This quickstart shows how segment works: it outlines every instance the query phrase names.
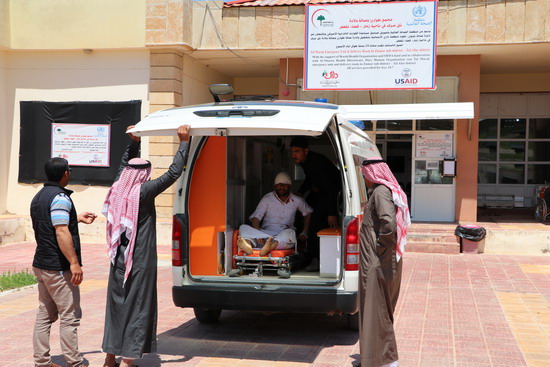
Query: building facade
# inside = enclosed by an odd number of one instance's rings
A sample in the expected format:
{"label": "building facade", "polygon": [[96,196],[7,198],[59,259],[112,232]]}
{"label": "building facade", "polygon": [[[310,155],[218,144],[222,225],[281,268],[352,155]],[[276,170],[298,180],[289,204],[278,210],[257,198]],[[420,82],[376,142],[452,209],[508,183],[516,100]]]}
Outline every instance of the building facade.
{"label": "building facade", "polygon": [[[304,1],[293,0],[234,2],[177,0],[74,1],[70,3],[44,4],[30,0],[0,0],[0,129],[0,145],[4,158],[0,162],[0,212],[28,215],[28,204],[40,185],[18,182],[20,149],[33,149],[20,144],[20,102],[37,100],[55,102],[140,100],[142,116],[161,109],[212,101],[206,86],[213,83],[232,83],[237,96],[272,95],[282,99],[312,100],[320,97],[339,104],[455,102],[475,102],[475,118],[470,120],[444,121],[377,121],[366,124],[386,159],[394,164],[396,175],[410,195],[413,220],[464,222],[476,220],[478,206],[491,204],[515,207],[532,207],[536,189],[550,180],[550,57],[550,0],[439,0],[438,8],[437,89],[433,91],[342,91],[312,92],[303,90]],[[418,143],[427,134],[451,134],[458,175],[453,179],[442,178],[427,169],[434,164],[419,158],[414,151]],[[154,137],[144,141],[143,154],[153,162],[157,174],[169,165],[175,146],[174,138]],[[76,206],[99,212],[107,187],[76,185]],[[173,192],[167,192],[157,200],[159,217],[170,217]]]}

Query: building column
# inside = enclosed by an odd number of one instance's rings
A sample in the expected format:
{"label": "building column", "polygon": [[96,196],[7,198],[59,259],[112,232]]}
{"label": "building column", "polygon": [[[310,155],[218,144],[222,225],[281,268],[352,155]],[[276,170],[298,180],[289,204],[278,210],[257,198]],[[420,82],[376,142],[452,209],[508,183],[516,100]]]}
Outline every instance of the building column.
{"label": "building column", "polygon": [[[150,64],[150,74],[149,91],[150,113],[174,107],[179,107],[183,105],[182,86],[183,54],[177,50],[167,49],[151,49]],[[175,136],[150,136],[149,155],[153,167],[152,178],[156,178],[163,174],[168,168],[172,162],[175,153],[179,145],[179,139]],[[172,185],[168,190],[158,196],[156,200],[156,210],[158,218],[164,218],[172,216],[176,185]]]}

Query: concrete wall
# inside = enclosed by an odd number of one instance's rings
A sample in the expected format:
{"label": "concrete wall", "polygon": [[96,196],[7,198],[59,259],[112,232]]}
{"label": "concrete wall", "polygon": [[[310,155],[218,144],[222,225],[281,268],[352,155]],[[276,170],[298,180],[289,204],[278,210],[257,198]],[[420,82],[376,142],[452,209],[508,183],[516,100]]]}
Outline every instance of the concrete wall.
{"label": "concrete wall", "polygon": [[9,2],[11,17],[11,49],[71,49],[94,48],[122,48],[143,47],[145,43],[145,0],[59,0],[53,1],[13,0]]}
{"label": "concrete wall", "polygon": [[[7,112],[8,110],[6,102],[7,98],[6,77],[5,63],[6,57],[5,52],[0,51],[0,131],[5,133],[0,134],[0,157],[9,157],[11,142],[11,135],[5,132],[10,131],[8,127],[11,123]],[[6,211],[6,201],[8,177],[8,159],[0,159],[0,215]]]}
{"label": "concrete wall", "polygon": [[[524,74],[481,74],[481,93],[493,93],[498,92],[502,93],[507,92],[546,92],[550,91],[550,73],[528,73]],[[548,55],[549,61],[550,63],[550,55]]]}
{"label": "concrete wall", "polygon": [[304,6],[245,7],[229,8],[221,8],[222,1],[204,2],[194,1],[193,6],[193,46],[199,48],[218,48],[223,46],[246,49],[255,48],[275,48],[284,49],[303,48],[304,38]]}
{"label": "concrete wall", "polygon": [[[7,210],[14,214],[28,215],[30,201],[41,185],[21,184],[17,182],[19,165],[18,158],[20,137],[19,132],[20,117],[19,102],[30,100],[59,101],[111,101],[142,100],[142,115],[148,114],[149,50],[138,51],[95,51],[89,55],[79,51],[62,51],[45,53],[37,52],[10,52],[5,55],[6,81],[5,86],[8,91],[0,101],[4,100],[6,118],[1,124],[2,131],[12,143],[7,155],[3,155],[9,166],[7,177]],[[88,210],[99,213],[107,191],[106,187],[68,185],[75,193],[73,199],[78,210]],[[145,156],[147,156],[147,144],[144,144]]]}
{"label": "concrete wall", "polygon": [[233,78],[213,70],[207,66],[199,62],[188,56],[185,56],[183,63],[183,101],[184,105],[189,105],[213,102],[213,99],[208,89],[209,84],[224,83],[234,84]]}
{"label": "concrete wall", "polygon": [[235,78],[233,86],[235,95],[278,95],[279,93],[278,86],[279,88],[279,79],[276,77],[269,77],[247,78],[239,77],[241,78]]}
{"label": "concrete wall", "polygon": [[550,40],[550,0],[514,0],[510,1],[496,0],[452,0],[448,1],[439,1],[438,12],[438,45],[479,44],[512,43]]}
{"label": "concrete wall", "polygon": [[9,48],[10,46],[10,5],[10,0],[0,0],[0,49],[5,48]]}
{"label": "concrete wall", "polygon": [[[513,43],[550,41],[550,0],[440,0],[438,8],[438,45],[515,44]],[[217,2],[194,2],[194,23],[193,46],[200,48],[218,48],[223,45],[213,29],[218,30],[225,46],[244,49],[249,48],[303,48],[304,36],[304,6],[244,7],[220,8]]]}
{"label": "concrete wall", "polygon": [[477,220],[477,183],[478,131],[480,87],[480,55],[470,55],[466,56],[437,56],[437,76],[459,76],[458,102],[474,102],[474,118],[470,120],[457,120],[456,138],[457,142],[457,156],[456,195],[455,218],[460,222],[471,222]]}

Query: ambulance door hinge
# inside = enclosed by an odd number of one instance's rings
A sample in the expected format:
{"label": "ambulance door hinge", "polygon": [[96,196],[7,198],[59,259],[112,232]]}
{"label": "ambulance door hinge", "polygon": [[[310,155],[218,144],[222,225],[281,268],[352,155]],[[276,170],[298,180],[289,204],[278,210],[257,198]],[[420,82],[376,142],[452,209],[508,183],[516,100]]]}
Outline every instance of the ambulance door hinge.
{"label": "ambulance door hinge", "polygon": [[216,136],[220,136],[224,137],[227,136],[227,129],[224,128],[220,128],[215,130],[215,134]]}

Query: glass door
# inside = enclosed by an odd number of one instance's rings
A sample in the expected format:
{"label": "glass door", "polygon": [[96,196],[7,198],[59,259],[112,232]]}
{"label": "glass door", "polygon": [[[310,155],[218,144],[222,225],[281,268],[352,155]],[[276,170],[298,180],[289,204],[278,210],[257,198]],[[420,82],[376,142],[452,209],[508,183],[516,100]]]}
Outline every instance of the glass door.
{"label": "glass door", "polygon": [[413,162],[414,170],[412,173],[412,199],[411,216],[416,221],[430,221],[453,222],[455,219],[455,182],[454,177],[443,176],[443,172],[444,158],[450,158],[454,157],[454,132],[427,132],[414,134]]}

